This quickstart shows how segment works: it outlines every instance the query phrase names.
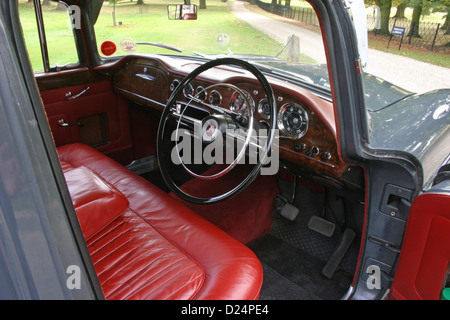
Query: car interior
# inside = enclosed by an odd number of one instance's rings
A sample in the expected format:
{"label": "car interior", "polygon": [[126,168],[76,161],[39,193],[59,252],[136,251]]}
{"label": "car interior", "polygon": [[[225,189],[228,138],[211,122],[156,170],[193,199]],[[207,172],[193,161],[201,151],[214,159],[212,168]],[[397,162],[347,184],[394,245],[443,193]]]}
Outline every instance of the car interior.
{"label": "car interior", "polygon": [[[206,66],[200,58],[157,54],[151,55],[129,54],[97,64],[85,56],[86,63],[74,68],[62,67],[34,74],[70,196],[105,299],[255,299],[272,300],[295,299],[342,299],[351,287],[357,267],[365,212],[365,182],[363,169],[343,162],[340,156],[334,106],[331,98],[307,87],[256,71],[250,64],[227,58]],[[271,138],[279,145],[275,174],[262,175],[262,170],[275,164],[259,160],[252,162],[247,136],[243,136],[246,152],[239,159],[246,164],[231,166],[201,162],[190,164],[182,154],[185,164],[176,164],[171,157],[178,138],[172,132],[189,132],[185,138],[195,135],[195,125],[205,126],[205,118],[228,122],[248,129],[248,117],[237,117],[238,102],[246,104],[253,116],[255,125],[268,129],[279,129],[279,136]],[[90,45],[79,31],[75,31],[78,41]],[[210,144],[204,139],[199,148],[204,152]],[[217,108],[222,102],[228,110],[224,111]]]}

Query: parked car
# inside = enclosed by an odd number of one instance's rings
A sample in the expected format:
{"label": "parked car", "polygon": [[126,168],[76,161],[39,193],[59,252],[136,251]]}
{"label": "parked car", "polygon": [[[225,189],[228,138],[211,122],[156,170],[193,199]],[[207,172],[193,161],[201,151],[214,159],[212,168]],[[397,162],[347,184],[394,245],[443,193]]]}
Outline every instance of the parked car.
{"label": "parked car", "polygon": [[[129,1],[73,0],[46,3],[11,0],[0,3],[0,177],[0,299],[202,299],[215,300],[370,299],[448,299],[450,250],[450,91],[447,87],[419,95],[364,72],[366,43],[361,2],[310,0],[321,26],[309,43],[310,27],[291,22],[288,39],[279,41],[278,17],[246,4],[272,32],[257,28],[237,17],[237,1],[208,0],[205,8],[188,3],[161,1],[140,5]],[[215,312],[189,305],[177,313]],[[271,305],[259,305],[246,311],[268,313]],[[218,312],[240,313],[236,308],[224,308]],[[67,10],[57,10],[65,3]]]}

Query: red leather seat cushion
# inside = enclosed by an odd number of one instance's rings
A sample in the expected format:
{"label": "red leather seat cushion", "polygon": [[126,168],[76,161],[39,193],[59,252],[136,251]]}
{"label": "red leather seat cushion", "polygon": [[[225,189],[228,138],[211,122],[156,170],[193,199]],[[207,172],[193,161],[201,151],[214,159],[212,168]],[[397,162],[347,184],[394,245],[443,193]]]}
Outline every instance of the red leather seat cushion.
{"label": "red leather seat cushion", "polygon": [[[72,144],[57,148],[64,173],[73,184],[74,176],[70,176],[76,168],[83,167],[82,173],[88,176],[92,175],[114,188],[105,195],[110,198],[106,203],[110,205],[120,200],[120,193],[128,199],[128,207],[116,217],[112,218],[117,212],[113,210],[108,223],[95,223],[94,234],[87,238],[87,245],[106,299],[258,299],[262,283],[262,266],[251,250],[193,212],[156,187],[117,163],[91,148],[81,144]],[[103,185],[97,192],[106,192]],[[74,206],[79,216],[80,207]],[[85,223],[81,217],[80,224]],[[74,189],[69,187],[70,193]],[[91,177],[95,182],[97,178]]]}
{"label": "red leather seat cushion", "polygon": [[128,199],[119,191],[116,188],[105,181],[86,167],[72,168],[65,171],[65,177],[76,213],[85,238],[88,239],[108,224],[115,219],[127,209],[129,205]]}

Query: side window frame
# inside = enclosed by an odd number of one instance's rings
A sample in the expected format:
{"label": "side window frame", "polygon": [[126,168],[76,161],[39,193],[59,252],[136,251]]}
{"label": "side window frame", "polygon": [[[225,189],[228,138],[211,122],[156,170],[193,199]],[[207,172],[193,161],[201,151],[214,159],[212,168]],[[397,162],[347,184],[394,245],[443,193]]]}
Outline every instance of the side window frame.
{"label": "side window frame", "polygon": [[[43,71],[37,73],[48,73],[81,68],[87,65],[87,61],[85,53],[81,30],[81,9],[74,12],[68,12],[68,18],[71,22],[74,39],[73,38],[78,58],[78,62],[70,63],[60,66],[59,65],[51,66],[48,48],[48,44],[46,35],[44,19],[42,11],[42,6],[40,0],[34,0],[33,2],[36,19],[40,48],[40,52],[43,64]],[[69,8],[73,4],[69,1],[51,0],[51,1],[60,3],[65,5]],[[72,17],[72,14],[78,15],[78,17]]]}

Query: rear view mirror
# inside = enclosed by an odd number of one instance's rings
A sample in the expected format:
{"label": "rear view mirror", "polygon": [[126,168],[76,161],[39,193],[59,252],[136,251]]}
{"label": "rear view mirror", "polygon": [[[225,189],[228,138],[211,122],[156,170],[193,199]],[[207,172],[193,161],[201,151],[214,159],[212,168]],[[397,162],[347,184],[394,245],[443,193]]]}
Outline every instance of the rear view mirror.
{"label": "rear view mirror", "polygon": [[197,18],[197,6],[195,5],[168,5],[168,16],[169,20],[196,20]]}

